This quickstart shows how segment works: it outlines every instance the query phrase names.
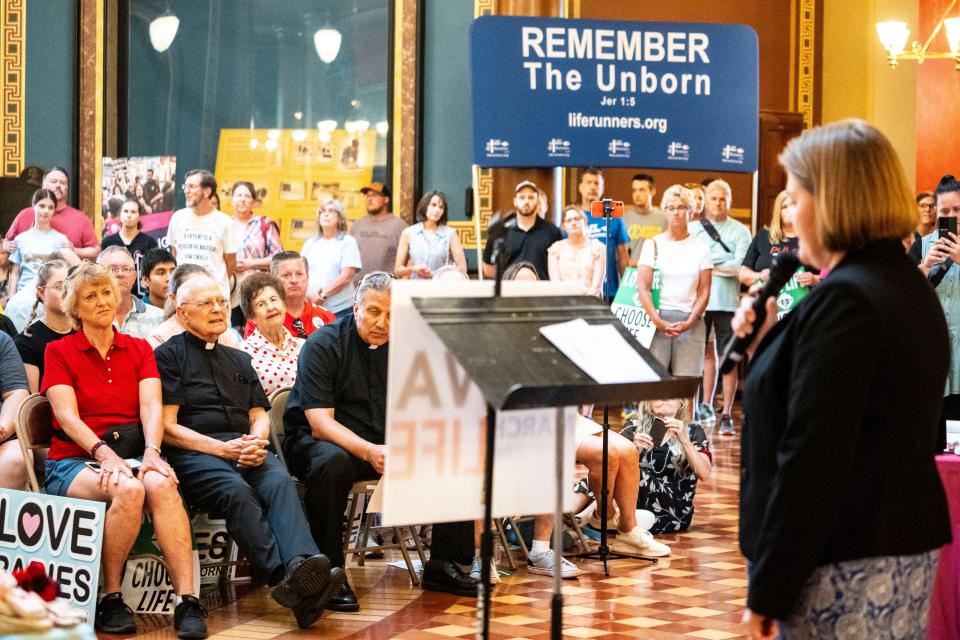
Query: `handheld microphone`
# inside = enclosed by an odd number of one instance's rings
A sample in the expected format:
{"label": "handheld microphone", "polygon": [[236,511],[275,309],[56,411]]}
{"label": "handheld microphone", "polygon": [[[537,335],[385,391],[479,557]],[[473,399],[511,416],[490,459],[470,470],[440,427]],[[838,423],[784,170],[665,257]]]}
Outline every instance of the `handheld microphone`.
{"label": "handheld microphone", "polygon": [[762,325],[766,317],[766,303],[769,298],[777,295],[794,274],[801,264],[798,259],[793,253],[788,251],[780,254],[774,258],[768,281],[764,284],[753,305],[753,310],[755,314],[754,331],[744,337],[732,336],[725,349],[720,370],[721,374],[725,374],[732,370],[744,357],[746,351],[755,338],[756,334],[756,328]]}

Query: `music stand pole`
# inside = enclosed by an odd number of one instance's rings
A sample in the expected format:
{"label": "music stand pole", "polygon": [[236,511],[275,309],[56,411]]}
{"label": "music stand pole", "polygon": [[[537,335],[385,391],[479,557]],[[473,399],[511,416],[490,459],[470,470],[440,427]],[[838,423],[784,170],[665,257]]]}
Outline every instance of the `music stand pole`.
{"label": "music stand pole", "polygon": [[[607,508],[609,492],[608,482],[609,460],[609,406],[606,402],[603,406],[601,476],[601,494],[598,499],[599,503],[601,525],[600,538],[600,544],[596,552],[587,552],[577,555],[577,557],[589,558],[597,557],[602,561],[605,578],[610,576],[607,562],[609,558],[616,559],[626,557],[644,559],[657,564],[658,559],[645,556],[620,554],[611,554],[608,545],[607,525],[609,516]],[[603,215],[605,227],[606,249],[606,259],[609,264],[610,240],[609,230],[613,207],[611,199],[603,199]],[[629,508],[636,509],[636,505],[621,506],[621,509]],[[604,273],[604,286],[608,274]]]}
{"label": "music stand pole", "polygon": [[490,605],[492,584],[491,567],[493,555],[492,512],[493,484],[493,463],[495,443],[496,423],[496,412],[489,402],[487,406],[486,431],[486,446],[484,470],[484,506],[483,529],[480,542],[481,558],[481,578],[478,615],[482,618],[480,628],[476,636],[478,640],[486,640],[489,636]]}

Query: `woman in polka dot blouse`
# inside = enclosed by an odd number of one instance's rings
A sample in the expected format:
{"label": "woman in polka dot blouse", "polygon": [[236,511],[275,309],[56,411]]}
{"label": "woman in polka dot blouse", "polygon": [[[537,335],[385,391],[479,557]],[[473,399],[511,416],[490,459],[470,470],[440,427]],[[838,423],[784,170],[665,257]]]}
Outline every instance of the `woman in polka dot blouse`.
{"label": "woman in polka dot blouse", "polygon": [[245,317],[253,322],[256,328],[241,344],[240,348],[251,356],[252,364],[258,375],[264,390],[268,396],[279,389],[292,386],[296,378],[298,357],[304,340],[293,335],[283,326],[286,310],[284,289],[279,279],[267,273],[255,272],[241,283],[240,296],[241,308]]}

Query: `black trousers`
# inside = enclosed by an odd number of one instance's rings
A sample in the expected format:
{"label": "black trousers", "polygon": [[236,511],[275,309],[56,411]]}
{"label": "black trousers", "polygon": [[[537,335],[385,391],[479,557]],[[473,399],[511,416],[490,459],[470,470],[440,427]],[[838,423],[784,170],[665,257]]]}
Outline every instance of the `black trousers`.
{"label": "black trousers", "polygon": [[[304,483],[306,489],[304,499],[307,517],[313,537],[321,552],[329,558],[332,566],[344,566],[345,560],[342,548],[343,541],[342,534],[345,512],[351,487],[357,481],[378,479],[379,475],[370,464],[356,457],[332,442],[315,440],[309,436],[303,436],[291,449],[293,456],[293,470]],[[468,522],[442,523],[433,526],[431,557],[465,564],[471,561],[473,554],[473,523]]]}
{"label": "black trousers", "polygon": [[[265,579],[283,569],[290,560],[303,555],[311,556],[320,552],[308,532],[308,527],[293,480],[274,454],[268,454],[261,467],[238,469],[234,463],[202,453],[177,449],[168,452],[170,463],[179,478],[181,490],[188,505],[201,510],[224,514],[228,533],[248,558],[255,573]],[[238,437],[242,434],[212,434],[217,439],[225,441]]]}

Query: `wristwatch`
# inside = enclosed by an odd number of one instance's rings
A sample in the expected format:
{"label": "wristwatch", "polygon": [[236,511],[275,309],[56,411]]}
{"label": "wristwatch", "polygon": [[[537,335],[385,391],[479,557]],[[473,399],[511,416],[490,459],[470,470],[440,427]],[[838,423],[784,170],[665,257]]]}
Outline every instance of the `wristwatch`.
{"label": "wristwatch", "polygon": [[146,444],[145,446],[145,450],[148,449],[153,449],[159,454],[161,453],[161,449],[158,445],[152,444]]}

